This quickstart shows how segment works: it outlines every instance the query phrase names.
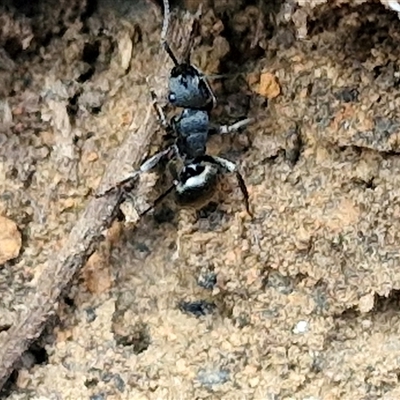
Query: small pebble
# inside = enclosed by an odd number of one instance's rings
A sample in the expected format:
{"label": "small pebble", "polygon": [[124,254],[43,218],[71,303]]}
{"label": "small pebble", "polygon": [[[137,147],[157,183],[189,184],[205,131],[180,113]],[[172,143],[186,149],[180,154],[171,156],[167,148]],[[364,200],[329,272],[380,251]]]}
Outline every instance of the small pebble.
{"label": "small pebble", "polygon": [[209,290],[213,289],[217,282],[217,277],[216,273],[209,271],[203,273],[199,275],[197,280],[197,284],[205,289]]}
{"label": "small pebble", "polygon": [[20,251],[22,243],[21,235],[15,222],[3,216],[0,216],[0,265],[4,263],[17,257]]}
{"label": "small pebble", "polygon": [[228,381],[229,379],[229,371],[216,369],[217,370],[207,370],[203,369],[201,370],[200,370],[197,376],[197,380],[204,386],[210,388],[214,387],[213,386],[222,384]]}
{"label": "small pebble", "polygon": [[206,316],[204,315],[210,314],[215,310],[216,306],[215,304],[204,300],[198,300],[200,301],[186,302],[184,301],[180,302],[178,306],[181,311],[187,313],[194,315],[195,317]]}
{"label": "small pebble", "polygon": [[97,394],[90,396],[90,400],[106,400],[107,397],[105,393],[100,393],[98,394]]}
{"label": "small pebble", "polygon": [[89,307],[85,309],[86,315],[86,321],[89,323],[93,322],[97,317],[95,310],[91,307]]}
{"label": "small pebble", "polygon": [[281,89],[278,80],[274,74],[267,72],[263,72],[260,77],[260,81],[257,92],[262,96],[268,99],[272,99],[277,97],[281,92]]}
{"label": "small pebble", "polygon": [[302,320],[298,322],[294,328],[293,331],[294,334],[303,334],[307,332],[308,332],[309,328],[309,323],[306,321]]}
{"label": "small pebble", "polygon": [[114,377],[114,382],[116,387],[121,393],[124,392],[125,388],[125,382],[118,373]]}
{"label": "small pebble", "polygon": [[113,378],[114,376],[115,375],[109,372],[104,372],[101,377],[101,380],[106,383],[110,382]]}

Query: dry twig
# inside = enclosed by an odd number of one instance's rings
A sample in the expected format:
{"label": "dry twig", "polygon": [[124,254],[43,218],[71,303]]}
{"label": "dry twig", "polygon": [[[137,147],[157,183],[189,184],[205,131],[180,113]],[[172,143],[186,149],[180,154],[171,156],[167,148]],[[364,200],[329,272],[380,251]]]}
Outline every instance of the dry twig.
{"label": "dry twig", "polygon": [[[42,272],[35,295],[26,302],[26,310],[8,332],[4,342],[0,344],[0,391],[4,385],[24,352],[28,349],[31,343],[39,337],[50,317],[55,314],[60,296],[67,289],[73,278],[88,259],[96,250],[99,243],[103,238],[103,233],[110,225],[114,219],[121,201],[121,194],[117,190],[103,197],[92,199],[70,234],[67,242],[61,252],[56,252],[49,263],[47,268]],[[103,181],[106,185],[114,182],[126,165],[131,164],[136,169],[142,161],[153,135],[159,129],[156,120],[152,114],[152,108],[150,102],[145,113],[136,115],[137,128],[127,133],[127,138],[116,153],[114,158],[106,170]],[[182,20],[176,21],[171,28],[172,41],[177,44],[187,36],[186,31],[192,27],[192,17],[186,14]],[[169,73],[169,63],[166,56],[160,46],[160,56],[156,58],[150,67],[152,76],[155,70],[159,76],[167,77]]]}

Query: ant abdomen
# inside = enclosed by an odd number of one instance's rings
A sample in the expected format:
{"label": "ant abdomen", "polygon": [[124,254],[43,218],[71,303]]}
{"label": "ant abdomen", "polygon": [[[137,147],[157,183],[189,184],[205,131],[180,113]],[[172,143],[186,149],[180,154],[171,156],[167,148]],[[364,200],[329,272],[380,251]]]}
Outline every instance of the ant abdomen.
{"label": "ant abdomen", "polygon": [[218,180],[218,166],[203,162],[196,163],[189,164],[184,167],[179,176],[179,180],[177,185],[175,194],[178,202],[182,205],[188,205],[200,202],[211,197],[215,189],[216,184]]}

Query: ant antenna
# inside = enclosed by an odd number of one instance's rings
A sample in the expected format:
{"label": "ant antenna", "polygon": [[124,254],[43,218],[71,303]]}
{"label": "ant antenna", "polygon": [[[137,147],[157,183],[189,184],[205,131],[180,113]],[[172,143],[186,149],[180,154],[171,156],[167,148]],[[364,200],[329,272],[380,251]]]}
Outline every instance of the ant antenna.
{"label": "ant antenna", "polygon": [[163,24],[161,32],[161,42],[165,50],[172,60],[176,67],[180,64],[179,63],[168,43],[166,38],[167,36],[169,24],[170,14],[170,8],[169,1],[167,0],[163,0],[164,15],[163,18]]}
{"label": "ant antenna", "polygon": [[163,18],[163,22],[161,34],[161,42],[166,42],[166,38],[168,30],[169,23],[170,11],[169,1],[167,0],[163,0],[163,9],[164,13]]}
{"label": "ant antenna", "polygon": [[187,43],[185,51],[182,53],[184,54],[183,58],[184,62],[188,65],[190,65],[190,60],[192,51],[196,37],[199,33],[200,26],[199,19],[202,11],[202,7],[201,4],[200,4],[194,20],[192,26],[188,42]]}
{"label": "ant antenna", "polygon": [[172,60],[175,65],[175,66],[179,66],[179,63],[177,59],[171,49],[169,45],[165,40],[163,43],[162,43],[165,50]]}

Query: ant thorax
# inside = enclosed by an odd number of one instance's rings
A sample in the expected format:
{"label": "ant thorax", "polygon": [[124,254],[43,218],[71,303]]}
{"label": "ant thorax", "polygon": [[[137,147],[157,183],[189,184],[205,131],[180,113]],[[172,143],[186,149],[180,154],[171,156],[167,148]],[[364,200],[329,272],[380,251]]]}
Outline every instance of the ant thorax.
{"label": "ant thorax", "polygon": [[209,124],[210,124],[208,111],[185,108],[180,116],[173,118],[173,126],[177,136],[177,144],[180,155],[188,159],[193,159],[196,157],[202,156],[206,151],[206,145],[209,133]]}

